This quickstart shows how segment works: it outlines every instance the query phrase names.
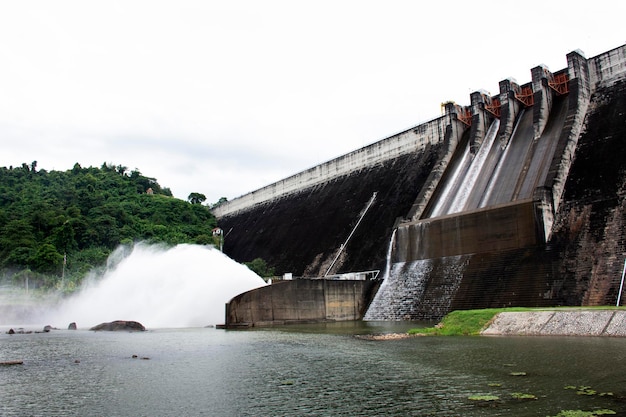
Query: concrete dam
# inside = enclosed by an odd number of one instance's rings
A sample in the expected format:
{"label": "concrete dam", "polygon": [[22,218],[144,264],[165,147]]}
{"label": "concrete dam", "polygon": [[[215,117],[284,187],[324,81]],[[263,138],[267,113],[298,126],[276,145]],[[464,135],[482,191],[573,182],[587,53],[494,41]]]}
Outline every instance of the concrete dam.
{"label": "concrete dam", "polygon": [[[239,295],[227,305],[226,324],[276,323],[323,320],[398,320],[439,319],[451,310],[511,306],[607,305],[616,303],[626,251],[625,232],[626,154],[626,45],[587,59],[579,50],[567,54],[567,68],[554,72],[541,65],[531,69],[531,81],[523,85],[510,78],[500,82],[497,96],[481,91],[471,93],[469,106],[447,102],[442,116],[222,204],[213,210],[225,235],[224,252],[241,263],[261,258],[279,274],[290,274],[296,278]],[[347,278],[377,277],[373,279],[355,279],[340,283]]]}

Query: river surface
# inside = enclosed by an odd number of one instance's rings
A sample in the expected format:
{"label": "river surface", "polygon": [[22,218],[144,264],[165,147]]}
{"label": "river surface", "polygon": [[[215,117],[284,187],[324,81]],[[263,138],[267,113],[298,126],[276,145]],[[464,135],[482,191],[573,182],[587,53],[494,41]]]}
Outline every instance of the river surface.
{"label": "river surface", "polygon": [[[415,337],[407,339],[378,341],[362,339],[354,335],[404,331],[416,323],[364,323],[358,322],[233,331],[211,328],[157,329],[139,333],[122,333],[58,330],[42,333],[8,335],[5,328],[0,329],[0,361],[23,360],[23,365],[0,366],[0,415],[5,416],[401,416],[553,416],[564,410],[610,409],[626,416],[626,338],[556,337]],[[495,395],[500,399],[486,405],[467,399],[473,395]],[[533,394],[537,399],[521,400],[513,398],[514,393]]]}

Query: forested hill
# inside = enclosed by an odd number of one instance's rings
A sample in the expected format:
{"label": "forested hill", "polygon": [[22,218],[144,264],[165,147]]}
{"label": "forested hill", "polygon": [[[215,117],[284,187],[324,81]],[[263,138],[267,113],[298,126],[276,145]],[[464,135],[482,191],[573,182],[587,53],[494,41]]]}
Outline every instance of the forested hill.
{"label": "forested hill", "polygon": [[189,202],[174,198],[168,188],[162,188],[155,179],[146,177],[136,170],[128,171],[125,167],[104,164],[99,168],[83,168],[77,162],[71,170],[65,172],[38,170],[35,162],[17,167],[0,167],[0,268],[3,281],[12,280],[19,282],[27,275],[32,285],[57,286],[63,274],[65,284],[75,285],[93,267],[103,265],[111,251],[120,244],[139,241],[162,242],[169,244],[190,243],[213,244],[212,231],[217,222],[197,193],[191,193]]}

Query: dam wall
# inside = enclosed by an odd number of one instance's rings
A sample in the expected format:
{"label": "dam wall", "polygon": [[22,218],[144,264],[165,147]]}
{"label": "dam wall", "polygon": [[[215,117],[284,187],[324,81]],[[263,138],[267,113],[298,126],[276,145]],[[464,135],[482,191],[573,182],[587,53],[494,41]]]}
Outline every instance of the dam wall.
{"label": "dam wall", "polygon": [[[394,227],[408,212],[427,179],[440,163],[442,156],[468,133],[464,124],[457,120],[451,106],[446,116],[388,139],[393,144],[402,143],[407,137],[428,138],[427,142],[413,141],[403,153],[395,155],[385,152],[375,155],[375,163],[369,162],[360,167],[317,184],[284,194],[279,197],[251,204],[247,208],[218,216],[218,224],[225,231],[224,252],[239,262],[248,262],[260,257],[280,275],[290,273],[298,277],[322,277],[326,275],[354,271],[381,270],[385,267],[387,247]],[[391,145],[377,144],[376,149],[393,149]],[[363,155],[375,149],[370,147]],[[245,200],[252,201],[250,196]]]}
{"label": "dam wall", "polygon": [[396,149],[399,142],[423,135],[403,152],[382,151],[368,160],[366,148],[355,152],[361,162],[346,170],[319,168],[328,175],[319,181],[302,181],[287,192],[268,192],[263,199],[245,198],[246,203],[239,206],[234,202],[216,213],[220,226],[228,233],[223,250],[240,263],[262,257],[279,274],[290,272],[295,276],[312,277],[362,270],[380,270],[384,279],[364,318],[375,320],[436,319],[454,309],[518,306],[600,305],[615,303],[626,250],[626,139],[626,45],[587,60],[578,50],[567,55],[568,67],[553,73],[541,65],[531,69],[532,82],[522,85],[511,79],[500,81],[500,93],[493,97],[481,91],[472,93],[470,107],[446,103],[446,116],[392,137],[389,149]]}
{"label": "dam wall", "polygon": [[240,211],[248,210],[259,204],[300,192],[305,189],[331,181],[336,178],[348,175],[369,166],[373,166],[409,153],[423,150],[429,145],[438,143],[444,140],[446,130],[450,125],[453,115],[454,108],[449,108],[449,112],[445,115],[372,144],[306,170],[230,201],[225,202],[212,210],[214,215],[218,218],[234,214]]}

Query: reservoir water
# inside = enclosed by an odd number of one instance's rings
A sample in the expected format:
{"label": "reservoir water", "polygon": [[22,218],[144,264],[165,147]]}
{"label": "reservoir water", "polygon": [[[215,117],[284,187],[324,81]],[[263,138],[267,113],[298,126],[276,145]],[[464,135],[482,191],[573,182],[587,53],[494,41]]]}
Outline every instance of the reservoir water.
{"label": "reservoir water", "polygon": [[[209,328],[152,329],[140,333],[55,330],[45,333],[7,335],[5,326],[0,326],[0,361],[23,360],[23,365],[0,366],[0,415],[5,416],[435,416],[553,416],[564,410],[583,410],[612,409],[619,415],[626,415],[626,338],[551,337],[418,337],[396,340],[369,340],[356,335],[398,332],[420,324],[401,322],[349,322],[343,323],[232,331]],[[484,405],[468,399],[472,395],[495,395],[499,400]],[[531,394],[537,399],[519,400],[515,393]]]}

